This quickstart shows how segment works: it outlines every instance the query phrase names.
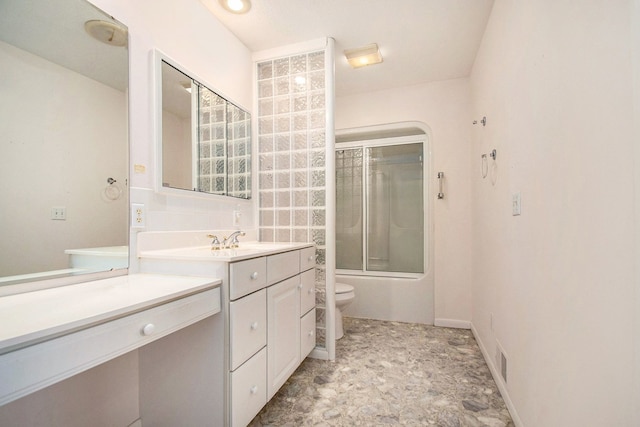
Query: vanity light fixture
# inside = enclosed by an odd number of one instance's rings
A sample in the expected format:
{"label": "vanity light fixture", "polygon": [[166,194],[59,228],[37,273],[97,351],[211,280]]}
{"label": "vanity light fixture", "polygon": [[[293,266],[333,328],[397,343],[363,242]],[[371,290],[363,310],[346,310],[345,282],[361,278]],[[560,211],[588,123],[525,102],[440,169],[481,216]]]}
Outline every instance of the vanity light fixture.
{"label": "vanity light fixture", "polygon": [[383,62],[383,59],[377,44],[374,43],[360,48],[345,50],[344,53],[349,64],[354,69]]}
{"label": "vanity light fixture", "polygon": [[250,10],[251,6],[250,0],[218,0],[224,9],[232,13],[237,14],[242,14],[246,13]]}

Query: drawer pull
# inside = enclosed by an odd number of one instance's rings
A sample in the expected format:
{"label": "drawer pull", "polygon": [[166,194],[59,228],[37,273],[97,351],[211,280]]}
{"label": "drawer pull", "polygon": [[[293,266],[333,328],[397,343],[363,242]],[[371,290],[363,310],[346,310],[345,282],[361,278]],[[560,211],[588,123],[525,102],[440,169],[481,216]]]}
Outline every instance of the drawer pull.
{"label": "drawer pull", "polygon": [[250,276],[250,277],[252,280],[256,280],[258,277],[258,272],[253,272]]}
{"label": "drawer pull", "polygon": [[313,257],[314,259],[313,255],[311,255],[308,257],[308,261],[310,262],[313,261]]}
{"label": "drawer pull", "polygon": [[258,390],[258,387],[255,385],[250,388],[250,393],[252,394],[256,394]]}
{"label": "drawer pull", "polygon": [[253,330],[257,330],[258,328],[258,322],[253,322],[250,327],[252,331]]}
{"label": "drawer pull", "polygon": [[148,323],[150,324],[146,324],[142,329],[142,335],[147,336],[151,335],[153,334],[155,330],[155,325],[152,323]]}

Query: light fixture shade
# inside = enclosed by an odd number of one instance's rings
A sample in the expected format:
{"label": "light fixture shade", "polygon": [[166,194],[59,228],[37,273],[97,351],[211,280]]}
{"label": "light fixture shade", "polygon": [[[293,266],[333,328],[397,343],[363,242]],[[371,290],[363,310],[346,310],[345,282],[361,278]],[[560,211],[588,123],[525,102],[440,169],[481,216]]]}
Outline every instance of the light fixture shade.
{"label": "light fixture shade", "polygon": [[232,13],[239,14],[243,14],[249,11],[251,7],[251,3],[250,0],[219,0],[219,4],[220,3],[224,9]]}
{"label": "light fixture shade", "polygon": [[344,51],[345,56],[349,64],[354,68],[358,68],[383,62],[383,59],[377,44],[374,43],[363,47]]}

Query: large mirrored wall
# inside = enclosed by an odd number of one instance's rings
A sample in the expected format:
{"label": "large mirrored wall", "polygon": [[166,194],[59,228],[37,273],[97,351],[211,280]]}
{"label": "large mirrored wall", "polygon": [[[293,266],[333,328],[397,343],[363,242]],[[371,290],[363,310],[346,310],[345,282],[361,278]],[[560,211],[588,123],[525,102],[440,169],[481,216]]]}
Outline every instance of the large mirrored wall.
{"label": "large mirrored wall", "polygon": [[0,1],[0,72],[2,79],[0,102],[0,195],[2,201],[2,219],[0,227],[0,285],[60,278],[64,281],[81,280],[83,274],[118,270],[108,274],[125,274],[128,266],[128,122],[127,117],[128,57],[127,28],[85,0],[70,0],[46,2],[35,0]]}
{"label": "large mirrored wall", "polygon": [[312,242],[316,243],[317,347],[327,347],[326,321],[327,317],[326,293],[327,285],[327,224],[328,206],[333,206],[328,200],[327,186],[334,178],[327,175],[327,144],[334,144],[327,137],[327,100],[331,93],[325,70],[325,50],[265,61],[257,63],[258,107],[259,196],[259,222],[260,240],[270,242]]}
{"label": "large mirrored wall", "polygon": [[161,101],[162,107],[160,112],[162,165],[162,187],[192,191],[247,199],[251,198],[251,117],[248,112],[227,100],[181,70],[161,57],[159,59],[161,74]]}

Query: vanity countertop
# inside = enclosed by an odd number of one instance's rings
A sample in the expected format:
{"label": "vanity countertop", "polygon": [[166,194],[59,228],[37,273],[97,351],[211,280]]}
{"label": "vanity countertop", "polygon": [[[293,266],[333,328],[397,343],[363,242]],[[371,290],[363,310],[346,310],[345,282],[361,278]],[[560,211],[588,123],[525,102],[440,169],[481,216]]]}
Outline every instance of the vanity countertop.
{"label": "vanity countertop", "polygon": [[241,242],[239,248],[231,249],[211,250],[211,246],[201,246],[177,248],[140,251],[138,255],[141,258],[149,258],[179,260],[207,261],[233,262],[295,250],[313,246],[313,243],[281,243]]}
{"label": "vanity countertop", "polygon": [[0,354],[119,318],[197,293],[220,286],[221,280],[211,278],[145,274],[133,274],[71,285],[0,297]]}

